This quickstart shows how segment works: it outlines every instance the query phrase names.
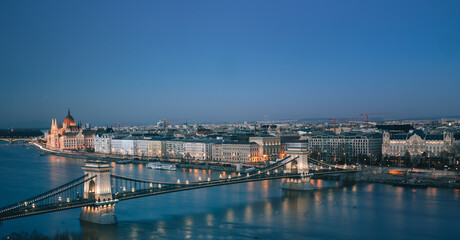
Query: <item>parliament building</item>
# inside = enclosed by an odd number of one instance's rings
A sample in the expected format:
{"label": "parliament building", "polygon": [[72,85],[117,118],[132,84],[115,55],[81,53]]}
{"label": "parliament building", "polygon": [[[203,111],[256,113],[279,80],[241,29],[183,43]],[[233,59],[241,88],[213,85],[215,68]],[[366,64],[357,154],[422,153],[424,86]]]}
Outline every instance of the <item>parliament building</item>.
{"label": "parliament building", "polygon": [[88,129],[83,129],[80,124],[78,126],[74,119],[71,115],[69,110],[67,115],[64,120],[61,126],[58,125],[56,119],[52,119],[51,129],[47,132],[46,137],[47,142],[45,146],[49,149],[58,150],[81,150],[94,151],[94,133]]}

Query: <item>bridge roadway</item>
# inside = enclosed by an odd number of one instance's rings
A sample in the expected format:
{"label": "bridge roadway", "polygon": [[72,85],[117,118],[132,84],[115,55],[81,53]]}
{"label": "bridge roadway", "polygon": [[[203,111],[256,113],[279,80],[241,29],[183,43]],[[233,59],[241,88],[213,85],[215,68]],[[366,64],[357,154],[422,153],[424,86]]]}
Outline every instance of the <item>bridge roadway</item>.
{"label": "bridge roadway", "polygon": [[[310,177],[316,175],[347,173],[356,172],[356,170],[343,170],[343,169],[332,171],[326,169],[307,174],[303,173],[286,173],[282,170],[277,170],[297,158],[294,158],[286,161],[280,161],[263,169],[250,173],[231,178],[185,183],[180,183],[162,182],[138,179],[111,174],[112,181],[129,181],[131,185],[136,185],[140,186],[147,185],[149,187],[133,189],[132,191],[112,192],[113,199],[110,200],[90,199],[79,197],[77,191],[77,197],[73,196],[72,200],[62,201],[60,196],[58,201],[51,202],[36,206],[35,204],[48,198],[55,197],[80,185],[94,178],[86,175],[61,186],[55,189],[26,200],[8,206],[0,209],[0,221],[40,214],[77,208],[88,206],[107,205],[114,204],[120,201],[157,195],[203,188],[234,184],[286,178],[297,178]],[[75,191],[71,194],[75,195]]]}

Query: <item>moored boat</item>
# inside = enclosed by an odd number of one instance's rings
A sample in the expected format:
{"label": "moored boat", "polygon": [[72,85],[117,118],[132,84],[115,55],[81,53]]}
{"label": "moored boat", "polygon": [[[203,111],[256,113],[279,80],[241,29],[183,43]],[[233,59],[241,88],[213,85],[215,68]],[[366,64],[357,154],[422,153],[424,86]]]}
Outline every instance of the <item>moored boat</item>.
{"label": "moored boat", "polygon": [[175,171],[176,169],[176,165],[174,164],[170,164],[155,162],[151,162],[146,165],[147,168],[162,170],[166,170]]}

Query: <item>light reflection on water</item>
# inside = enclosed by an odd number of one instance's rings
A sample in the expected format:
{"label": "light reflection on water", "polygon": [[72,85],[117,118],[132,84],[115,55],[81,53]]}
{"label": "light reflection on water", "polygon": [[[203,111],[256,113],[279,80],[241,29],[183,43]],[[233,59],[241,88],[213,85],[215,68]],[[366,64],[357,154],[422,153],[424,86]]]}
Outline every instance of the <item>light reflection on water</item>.
{"label": "light reflection on water", "polygon": [[[119,221],[118,225],[104,226],[80,222],[78,209],[35,216],[3,222],[0,226],[0,237],[13,231],[31,231],[35,229],[52,236],[57,230],[66,231],[81,232],[86,239],[96,235],[100,239],[251,239],[257,235],[259,239],[302,239],[303,237],[325,239],[375,238],[378,232],[378,238],[415,239],[451,238],[459,233],[456,225],[460,208],[458,202],[460,193],[459,189],[411,189],[380,184],[344,184],[334,181],[316,179],[311,181],[319,190],[306,192],[292,191],[283,191],[279,188],[281,180],[238,184],[162,195],[120,202],[116,207],[116,213]],[[26,150],[23,146],[0,146],[0,180],[3,184],[0,200],[0,205],[3,206],[45,191],[83,175],[81,170],[82,160],[48,155],[41,157],[35,149]],[[161,181],[197,181],[200,176],[204,181],[207,177],[218,178],[219,174],[227,175],[231,174],[215,171],[190,169],[181,169],[177,171],[160,171],[148,169],[144,166],[133,164],[120,165],[111,163],[116,174],[143,179],[153,179]]]}

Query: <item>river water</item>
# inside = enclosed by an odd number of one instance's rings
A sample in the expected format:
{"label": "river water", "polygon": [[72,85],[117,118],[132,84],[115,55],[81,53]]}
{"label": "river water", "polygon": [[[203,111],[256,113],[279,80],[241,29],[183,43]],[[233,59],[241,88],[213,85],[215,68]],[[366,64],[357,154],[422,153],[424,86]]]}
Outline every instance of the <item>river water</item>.
{"label": "river water", "polygon": [[[119,224],[108,226],[79,222],[80,209],[68,210],[0,222],[0,238],[12,232],[31,232],[35,230],[52,237],[56,232],[69,232],[81,234],[84,238],[111,239],[256,239],[297,239],[458,239],[460,232],[460,190],[435,188],[413,189],[381,184],[365,183],[347,184],[336,181],[320,180],[311,180],[318,190],[306,192],[280,190],[281,180],[274,180],[201,189],[130,200],[121,202],[115,207]],[[28,198],[63,184],[83,175],[81,168],[85,160],[50,155],[40,156],[38,150],[28,145],[10,144],[0,144],[0,207]],[[193,181],[202,178],[218,178],[224,172],[192,169],[179,169],[175,172],[147,169],[144,165],[132,164],[120,165],[112,164],[115,173],[138,178],[171,181],[178,179]]]}

